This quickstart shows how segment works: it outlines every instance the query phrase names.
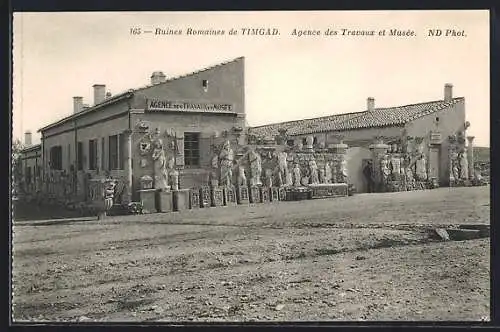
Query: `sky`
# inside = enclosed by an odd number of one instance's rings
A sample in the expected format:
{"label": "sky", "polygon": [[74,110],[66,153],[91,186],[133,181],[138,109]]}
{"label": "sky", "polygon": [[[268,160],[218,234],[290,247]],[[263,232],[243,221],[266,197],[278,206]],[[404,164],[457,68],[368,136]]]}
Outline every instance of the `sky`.
{"label": "sky", "polygon": [[[366,97],[375,97],[375,107],[388,107],[443,99],[444,83],[453,83],[453,96],[466,98],[466,118],[472,124],[467,133],[476,137],[475,145],[489,147],[489,11],[448,11],[411,11],[205,12],[104,12],[13,13],[13,138],[22,138],[28,129],[33,133],[33,144],[40,141],[38,129],[72,113],[72,96],[84,96],[84,103],[92,104],[92,84],[103,83],[112,94],[149,84],[151,73],[160,69],[169,77],[181,75],[239,57],[245,56],[245,103],[248,125],[255,126],[270,123],[366,110]],[[132,27],[150,31],[158,28],[184,31],[182,35],[131,34]],[[280,35],[242,35],[242,28],[278,29]],[[187,28],[225,30],[225,35],[186,35]],[[465,36],[429,37],[429,29],[464,31]],[[342,35],[342,29],[352,30],[375,31],[375,36]],[[389,29],[414,30],[415,36],[388,36]],[[297,36],[293,34],[293,29],[319,31],[320,35]],[[340,31],[338,35],[323,35],[327,29]],[[228,35],[229,29],[236,29],[239,35]],[[386,28],[386,36],[377,35]]]}

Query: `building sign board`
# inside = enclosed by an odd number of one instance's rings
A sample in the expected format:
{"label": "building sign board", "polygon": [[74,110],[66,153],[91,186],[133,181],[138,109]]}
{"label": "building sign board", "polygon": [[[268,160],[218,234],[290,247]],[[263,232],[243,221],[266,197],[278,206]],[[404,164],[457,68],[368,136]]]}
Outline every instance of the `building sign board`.
{"label": "building sign board", "polygon": [[182,101],[165,100],[155,99],[151,99],[147,101],[147,111],[175,111],[198,112],[203,112],[226,113],[235,113],[231,104],[217,103],[194,102]]}

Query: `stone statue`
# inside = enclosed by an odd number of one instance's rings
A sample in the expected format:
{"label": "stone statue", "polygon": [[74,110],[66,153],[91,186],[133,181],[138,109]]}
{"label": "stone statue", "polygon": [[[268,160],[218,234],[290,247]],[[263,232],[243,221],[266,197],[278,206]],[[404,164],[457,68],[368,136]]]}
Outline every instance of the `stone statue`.
{"label": "stone statue", "polygon": [[288,171],[286,175],[286,179],[285,184],[287,186],[292,186],[293,184],[293,177],[292,172]]}
{"label": "stone statue", "polygon": [[260,185],[262,184],[261,179],[262,166],[261,165],[261,157],[255,150],[251,150],[249,157],[250,155],[251,176],[251,185],[253,186]]}
{"label": "stone statue", "polygon": [[387,155],[384,155],[380,161],[380,168],[381,172],[382,180],[383,183],[387,183],[387,181],[390,175],[390,170],[389,166],[388,157]]}
{"label": "stone statue", "polygon": [[460,179],[467,180],[468,178],[468,166],[467,153],[465,150],[461,152],[459,156],[460,174]]}
{"label": "stone statue", "polygon": [[265,183],[267,187],[272,187],[273,185],[273,181],[272,170],[270,169],[266,169],[265,171],[265,175],[266,183]]}
{"label": "stone statue", "polygon": [[154,142],[153,147],[152,158],[154,161],[155,186],[155,189],[169,189],[168,180],[168,173],[166,156],[165,152],[163,148],[163,141],[158,137]]}
{"label": "stone statue", "polygon": [[348,174],[347,159],[346,161],[345,156],[342,155],[340,163],[340,171],[342,183],[347,183],[348,181]]}
{"label": "stone statue", "polygon": [[418,180],[423,181],[427,180],[427,165],[426,158],[425,154],[421,153],[418,157],[415,162],[415,173]]}
{"label": "stone statue", "polygon": [[393,158],[391,160],[392,175],[394,180],[399,180],[401,175],[401,160],[399,156],[393,156]]}
{"label": "stone statue", "polygon": [[284,177],[286,180],[286,176],[288,172],[287,157],[287,153],[285,152],[280,152],[279,151],[278,156],[279,176],[281,184],[282,184]]}
{"label": "stone statue", "polygon": [[311,135],[307,136],[306,137],[306,149],[311,150],[309,149],[313,149],[314,140],[313,136],[309,136]]}
{"label": "stone statue", "polygon": [[297,187],[300,187],[301,185],[301,180],[302,176],[301,175],[301,171],[298,163],[297,162],[294,166],[293,171],[293,185]]}
{"label": "stone statue", "polygon": [[245,172],[245,168],[241,165],[239,165],[238,170],[238,186],[246,186],[247,184],[247,180]]}
{"label": "stone statue", "polygon": [[316,163],[315,160],[311,160],[309,163],[310,173],[310,180],[311,184],[317,184],[319,183],[318,168]]}
{"label": "stone statue", "polygon": [[325,174],[325,170],[326,169],[323,168],[319,169],[319,183],[324,184],[326,183]]}
{"label": "stone statue", "polygon": [[406,172],[405,177],[406,179],[407,189],[411,189],[410,190],[415,188],[413,172],[411,167],[406,167]]}
{"label": "stone statue", "polygon": [[330,165],[330,162],[326,162],[325,165],[325,183],[331,183],[332,181],[332,169]]}
{"label": "stone statue", "polygon": [[452,161],[452,175],[454,180],[456,181],[460,179],[460,177],[458,165],[457,161]]}
{"label": "stone statue", "polygon": [[209,178],[210,184],[212,187],[217,187],[219,184],[218,170],[219,164],[219,159],[217,155],[214,155],[211,160],[211,169],[209,174]]}
{"label": "stone statue", "polygon": [[222,149],[219,155],[221,170],[221,184],[225,186],[230,186],[232,181],[232,169],[234,157],[234,152],[230,145],[229,139],[224,144]]}

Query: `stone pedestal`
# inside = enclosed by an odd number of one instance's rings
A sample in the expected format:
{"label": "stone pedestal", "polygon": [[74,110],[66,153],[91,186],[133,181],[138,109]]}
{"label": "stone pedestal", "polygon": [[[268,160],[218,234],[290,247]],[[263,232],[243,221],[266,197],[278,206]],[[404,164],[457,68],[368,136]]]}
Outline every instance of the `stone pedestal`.
{"label": "stone pedestal", "polygon": [[260,203],[260,188],[257,186],[252,186],[249,188],[250,194],[250,203]]}
{"label": "stone pedestal", "polygon": [[287,199],[287,192],[285,187],[280,187],[278,190],[278,199],[281,201],[286,201]]}
{"label": "stone pedestal", "polygon": [[209,207],[211,204],[211,192],[210,187],[206,186],[202,186],[200,189],[200,207]]}
{"label": "stone pedestal", "polygon": [[311,191],[310,188],[306,187],[293,187],[287,191],[287,198],[286,200],[292,201],[305,200],[310,199],[311,195]]}
{"label": "stone pedestal", "polygon": [[156,194],[157,190],[155,189],[142,189],[144,190],[139,190],[140,199],[143,209],[142,208],[143,213],[153,213],[157,211],[156,204]]}
{"label": "stone pedestal", "polygon": [[200,193],[200,189],[192,189],[189,194],[190,198],[190,208],[193,209],[199,209],[201,206]]}
{"label": "stone pedestal", "polygon": [[308,185],[311,190],[311,198],[314,199],[324,198],[341,197],[348,196],[348,184],[344,183],[337,183],[333,184],[322,184]]}
{"label": "stone pedestal", "polygon": [[158,190],[156,193],[156,204],[157,212],[172,212],[173,210],[173,193],[170,191],[166,191]]}
{"label": "stone pedestal", "polygon": [[237,195],[237,203],[240,204],[248,204],[249,202],[249,194],[248,187],[244,186],[238,186],[236,191]]}
{"label": "stone pedestal", "polygon": [[211,190],[211,205],[209,206],[215,207],[222,206],[224,205],[223,188],[221,187],[213,187]]}
{"label": "stone pedestal", "polygon": [[190,190],[188,189],[179,189],[181,190],[176,190],[172,191],[173,195],[173,207],[174,211],[179,211],[186,210],[190,208]]}
{"label": "stone pedestal", "polygon": [[270,201],[270,187],[262,186],[264,187],[260,187],[260,202],[263,203],[269,203]]}
{"label": "stone pedestal", "polygon": [[229,206],[233,206],[237,204],[237,202],[236,191],[234,187],[230,186],[227,186],[223,188],[224,192],[224,205]]}
{"label": "stone pedestal", "polygon": [[270,196],[270,200],[271,202],[275,202],[279,201],[279,188],[277,187],[271,187],[270,191],[271,195]]}
{"label": "stone pedestal", "polygon": [[369,148],[372,152],[373,173],[374,179],[375,191],[379,192],[384,191],[386,184],[382,182],[384,182],[380,164],[380,162],[387,153],[387,149],[389,148],[389,145],[383,143],[382,139],[375,139],[375,143],[371,144]]}

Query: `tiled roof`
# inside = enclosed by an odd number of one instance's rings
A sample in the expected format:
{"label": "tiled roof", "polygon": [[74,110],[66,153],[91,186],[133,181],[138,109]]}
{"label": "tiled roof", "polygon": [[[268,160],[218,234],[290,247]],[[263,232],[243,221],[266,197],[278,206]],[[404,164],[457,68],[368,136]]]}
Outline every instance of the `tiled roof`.
{"label": "tiled roof", "polygon": [[382,108],[376,108],[371,111],[364,111],[352,113],[338,114],[310,119],[298,120],[253,127],[249,129],[249,132],[257,136],[273,136],[278,135],[278,130],[282,128],[286,129],[288,135],[297,135],[333,131],[342,131],[365,128],[380,127],[399,125],[403,125],[413,120],[449,107],[464,101],[464,98],[460,97],[447,102],[443,100],[427,102],[402,106]]}
{"label": "tiled roof", "polygon": [[92,112],[104,106],[112,104],[117,101],[132,96],[134,92],[144,90],[153,86],[164,84],[170,82],[193,75],[209,70],[240,60],[244,60],[244,57],[239,57],[234,59],[220,63],[192,72],[182,75],[170,78],[163,82],[156,84],[150,84],[140,87],[132,89],[129,89],[123,92],[116,94],[111,97],[106,99],[100,103],[87,108],[82,111],[78,113],[67,116],[58,121],[52,123],[38,130],[40,132],[45,130],[62,124],[68,121],[81,116]]}

